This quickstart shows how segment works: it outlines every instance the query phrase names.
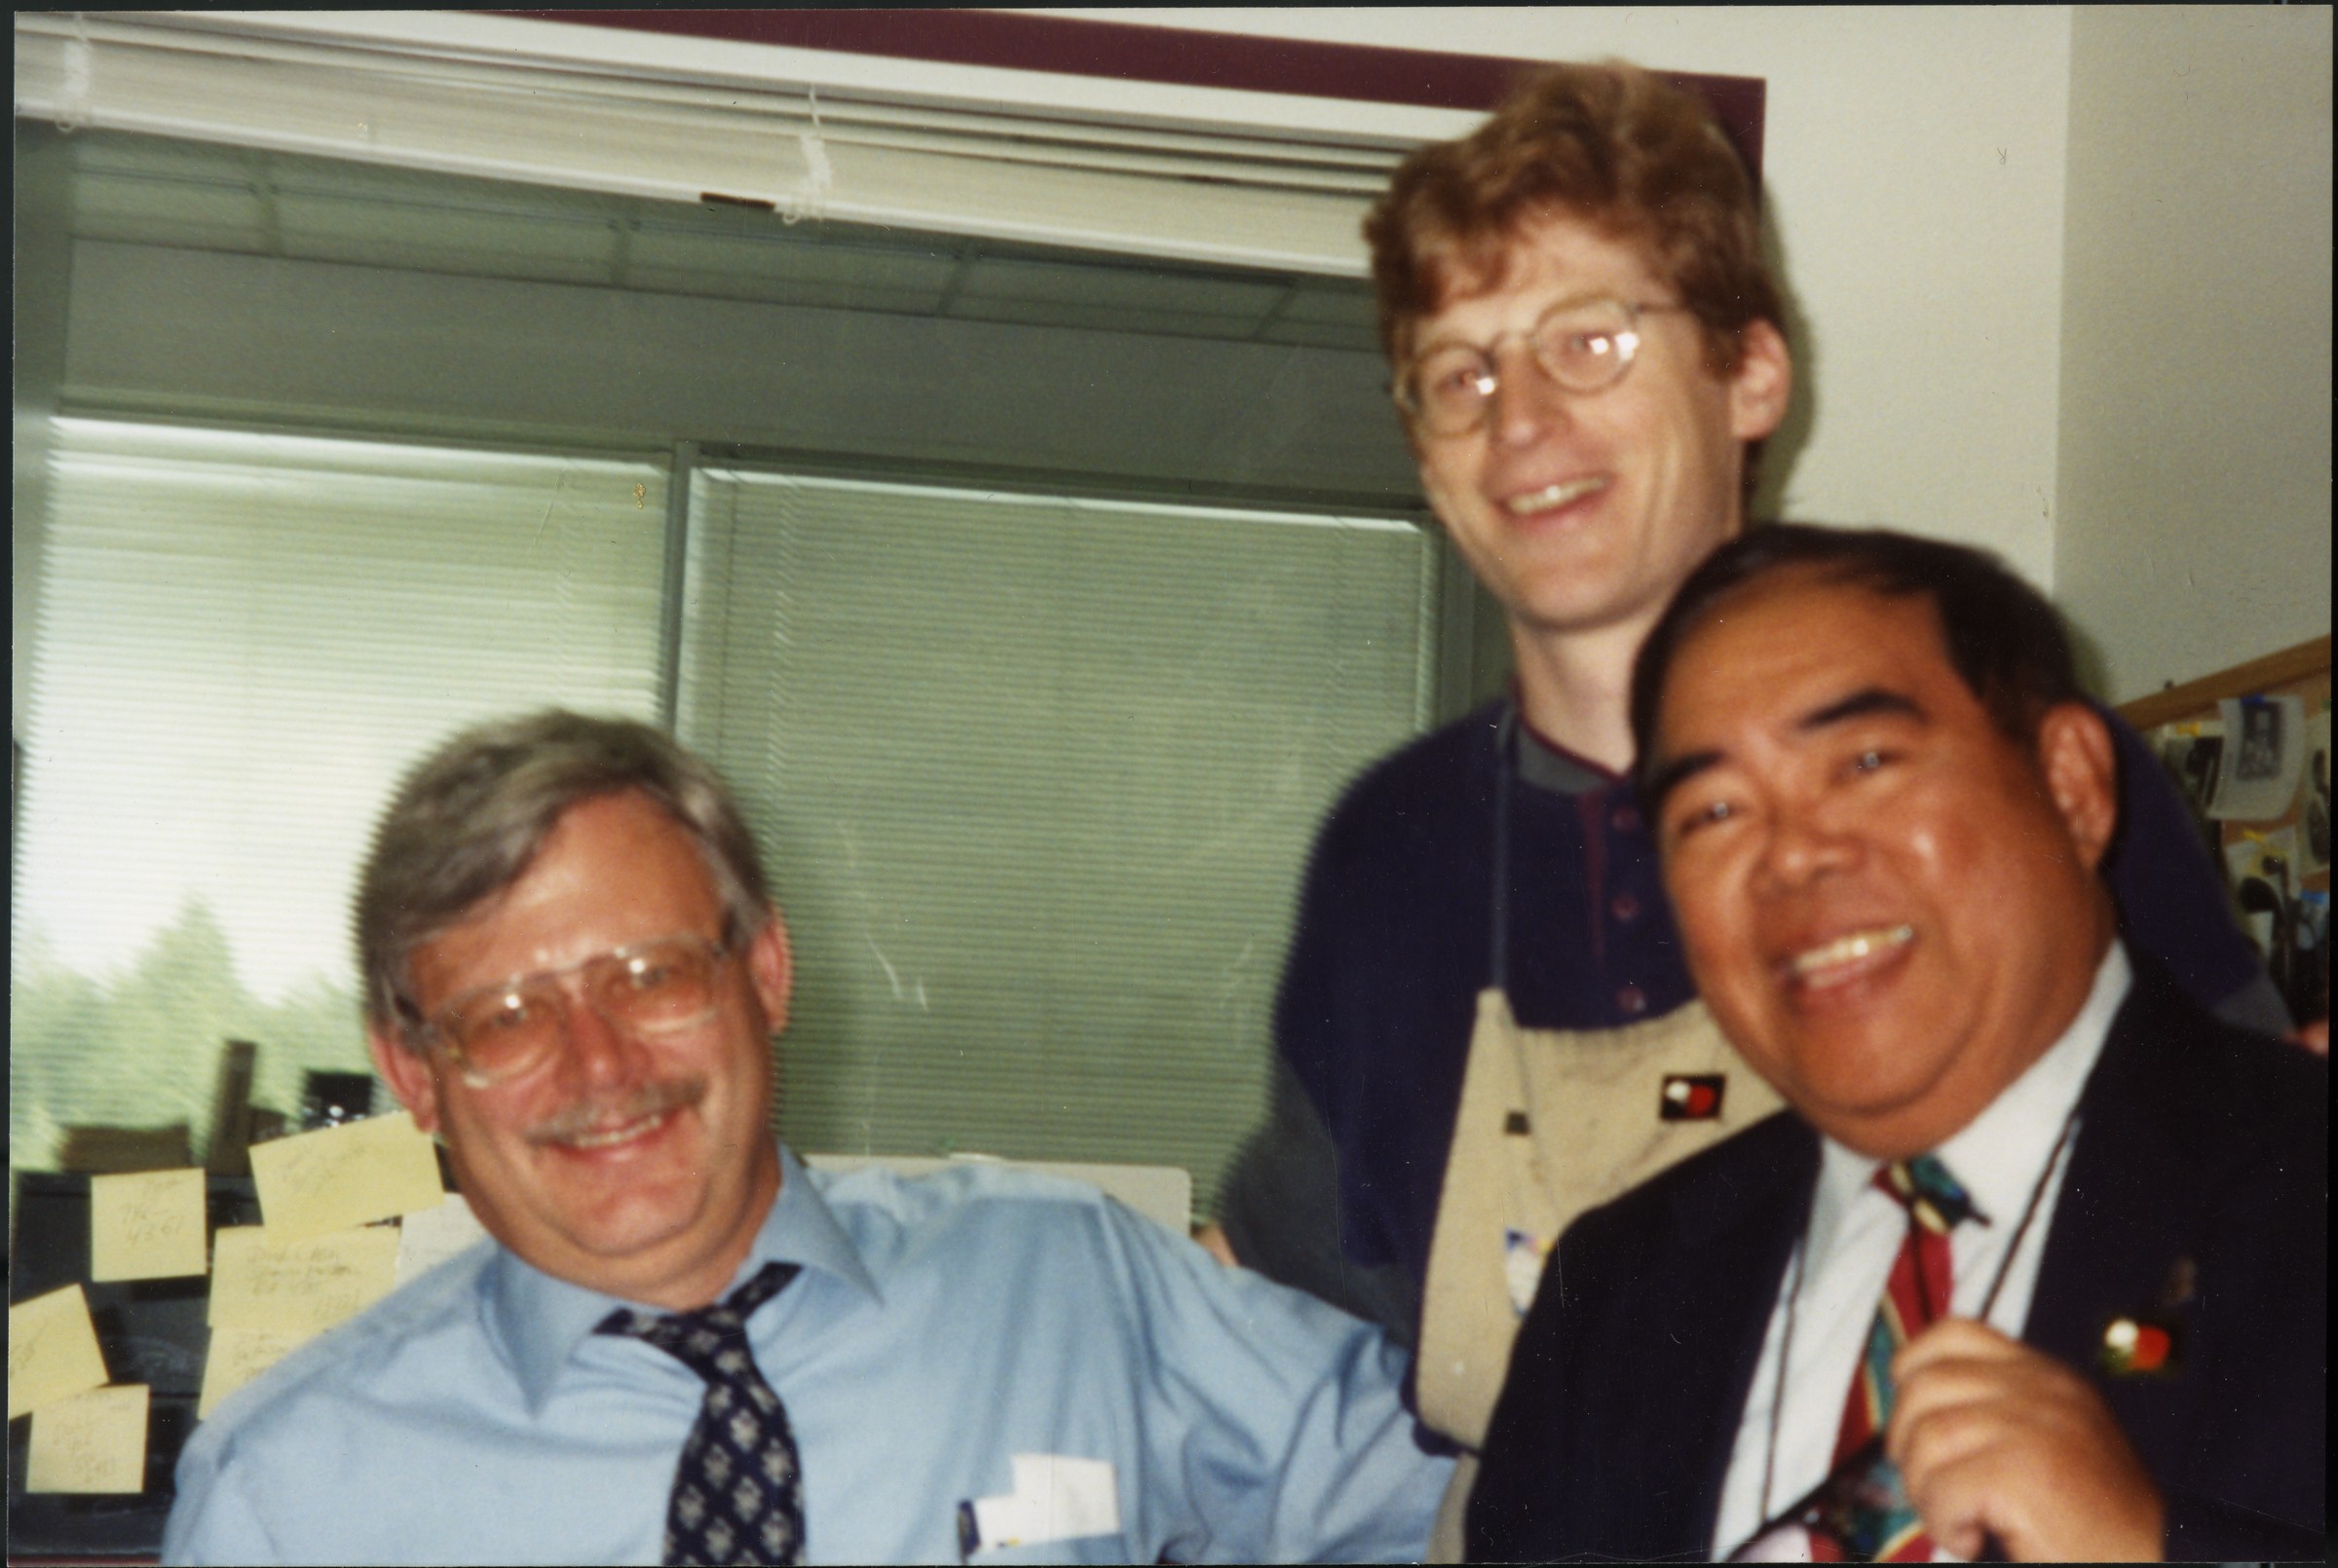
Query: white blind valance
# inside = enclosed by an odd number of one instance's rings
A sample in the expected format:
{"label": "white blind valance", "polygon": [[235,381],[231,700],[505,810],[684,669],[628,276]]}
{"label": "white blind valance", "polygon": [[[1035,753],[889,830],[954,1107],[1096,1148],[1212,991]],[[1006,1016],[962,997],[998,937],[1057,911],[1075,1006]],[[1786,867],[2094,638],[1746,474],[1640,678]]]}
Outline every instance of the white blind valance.
{"label": "white blind valance", "polygon": [[784,212],[1188,260],[1354,276],[1364,267],[1358,225],[1406,141],[1046,111],[992,100],[944,101],[830,83],[771,81],[768,56],[813,59],[812,53],[722,45],[730,54],[768,57],[756,83],[722,82],[672,70],[625,69],[565,43],[585,29],[499,19],[401,13],[396,26],[334,33],[314,18],[259,14],[18,14],[16,113],[82,125],[660,199],[696,201],[709,194],[773,204]]}

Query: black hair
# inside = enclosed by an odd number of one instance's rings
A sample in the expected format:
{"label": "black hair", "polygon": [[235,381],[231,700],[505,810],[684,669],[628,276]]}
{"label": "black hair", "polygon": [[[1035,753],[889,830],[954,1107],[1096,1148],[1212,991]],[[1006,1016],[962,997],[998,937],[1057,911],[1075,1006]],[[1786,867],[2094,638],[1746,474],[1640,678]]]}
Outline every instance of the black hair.
{"label": "black hair", "polygon": [[2030,755],[2035,753],[2039,722],[2052,707],[2085,698],[2061,617],[2045,597],[1987,551],[1885,530],[1846,530],[1775,522],[1750,530],[1713,554],[1685,580],[1638,654],[1631,690],[1631,723],[1637,753],[1634,780],[1645,799],[1653,768],[1658,706],[1678,647],[1709,617],[1717,602],[1767,578],[1794,570],[1885,596],[1921,598],[1933,606],[1946,657],[1999,729]]}

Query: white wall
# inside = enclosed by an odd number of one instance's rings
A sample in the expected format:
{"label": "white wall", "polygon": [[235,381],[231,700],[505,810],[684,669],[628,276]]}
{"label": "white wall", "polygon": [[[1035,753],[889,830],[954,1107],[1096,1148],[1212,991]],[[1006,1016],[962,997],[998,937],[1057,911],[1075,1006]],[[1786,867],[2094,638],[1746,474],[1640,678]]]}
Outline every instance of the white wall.
{"label": "white wall", "polygon": [[1765,194],[1799,324],[1803,398],[1789,431],[1807,421],[1807,438],[1786,474],[1782,514],[1808,521],[1891,524],[1997,548],[2040,585],[2053,586],[2065,151],[2070,8],[1456,8],[1105,10],[1059,12],[1101,19],[1538,59],[1623,57],[1654,67],[1766,79]]}
{"label": "white wall", "polygon": [[2102,12],[2082,8],[2075,19],[2055,578],[2060,599],[2095,642],[2120,700],[2328,633],[2331,614],[2332,13],[2324,7],[2170,7]]}

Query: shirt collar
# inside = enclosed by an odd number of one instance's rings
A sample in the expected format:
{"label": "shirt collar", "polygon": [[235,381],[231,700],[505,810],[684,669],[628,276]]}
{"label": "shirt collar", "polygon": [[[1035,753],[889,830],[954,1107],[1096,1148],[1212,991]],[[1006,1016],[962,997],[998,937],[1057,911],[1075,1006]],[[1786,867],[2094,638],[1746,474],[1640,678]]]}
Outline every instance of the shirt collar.
{"label": "shirt collar", "polygon": [[1516,774],[1524,782],[1547,792],[1565,795],[1584,795],[1607,789],[1621,782],[1619,775],[1543,736],[1531,727],[1513,693],[1506,698],[1509,719],[1516,731]]}
{"label": "shirt collar", "polygon": [[[2132,969],[2122,945],[2114,940],[2102,959],[2086,1001],[2058,1040],[1970,1123],[1933,1151],[1973,1200],[1978,1213],[1995,1223],[2016,1225],[2105,1044],[2110,1026],[2132,982]],[[1824,1138],[1822,1167],[1811,1217],[1809,1243],[1813,1256],[1824,1256],[1851,1204],[1871,1179],[1881,1162]]]}
{"label": "shirt collar", "polygon": [[[569,1358],[612,1311],[634,1303],[546,1274],[500,1246],[484,1279],[484,1310],[488,1331],[517,1375],[530,1413],[540,1412]],[[882,1305],[882,1293],[860,1255],[792,1152],[780,1144],[781,1186],[733,1282],[733,1288],[771,1261],[792,1262],[836,1278]]]}

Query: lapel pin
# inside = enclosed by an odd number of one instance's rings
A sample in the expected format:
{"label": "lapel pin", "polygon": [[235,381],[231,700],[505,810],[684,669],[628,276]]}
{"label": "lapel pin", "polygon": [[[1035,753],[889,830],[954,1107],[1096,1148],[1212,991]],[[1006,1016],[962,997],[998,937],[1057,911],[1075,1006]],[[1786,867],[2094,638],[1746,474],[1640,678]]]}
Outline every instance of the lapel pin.
{"label": "lapel pin", "polygon": [[2113,1377],[2135,1377],[2167,1374],[2174,1371],[2175,1334],[2173,1326],[2135,1315],[2124,1315],[2112,1320],[2103,1332],[2100,1356],[2101,1368]]}
{"label": "lapel pin", "polygon": [[1725,1074],[1669,1074],[1663,1079],[1659,1108],[1660,1119],[1664,1121],[1696,1121],[1716,1119],[1720,1113],[1725,1086]]}

